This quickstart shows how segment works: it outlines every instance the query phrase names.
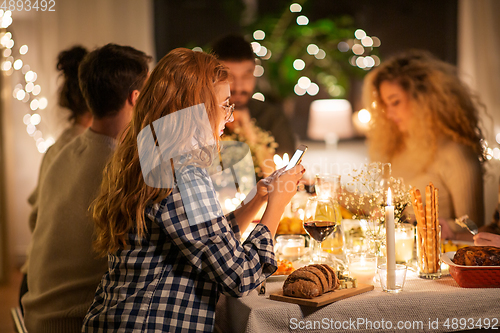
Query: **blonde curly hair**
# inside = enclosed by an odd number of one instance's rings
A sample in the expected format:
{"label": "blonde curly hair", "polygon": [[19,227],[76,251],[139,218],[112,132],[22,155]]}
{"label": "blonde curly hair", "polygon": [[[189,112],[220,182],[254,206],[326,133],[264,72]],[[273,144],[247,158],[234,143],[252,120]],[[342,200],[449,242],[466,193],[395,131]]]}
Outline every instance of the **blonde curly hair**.
{"label": "blonde curly hair", "polygon": [[[368,74],[365,78],[363,90],[363,100],[365,107],[372,114],[372,121],[368,136],[370,157],[381,162],[390,162],[394,156],[406,149],[418,149],[421,159],[423,169],[436,152],[438,139],[444,136],[454,141],[470,147],[475,153],[482,164],[485,160],[485,154],[483,133],[479,126],[479,108],[483,107],[478,99],[458,77],[455,67],[436,58],[426,51],[412,50],[396,56],[384,62]],[[409,127],[409,133],[405,136],[385,113],[385,106],[380,95],[380,85],[385,81],[399,84],[408,95],[412,116]]]}
{"label": "blonde curly hair", "polygon": [[[95,225],[96,239],[94,243],[95,249],[101,256],[125,248],[129,232],[134,232],[141,238],[146,233],[145,208],[149,205],[162,200],[172,192],[172,188],[163,188],[151,187],[146,184],[141,168],[142,160],[139,155],[138,139],[142,130],[152,125],[156,120],[180,110],[203,103],[205,107],[213,134],[213,141],[218,149],[218,125],[223,116],[217,101],[216,85],[228,81],[228,69],[214,57],[208,54],[187,49],[179,48],[170,52],[160,60],[145,84],[135,106],[132,121],[124,132],[123,138],[104,172],[100,193],[91,206]],[[192,146],[194,129],[187,126],[190,122],[192,114],[181,114],[178,119],[169,118],[169,122],[177,122],[172,125],[173,130],[167,142],[162,142],[162,146]],[[210,166],[215,153],[208,149],[201,149],[198,156],[191,156],[189,163]],[[174,162],[163,162],[167,164]]]}

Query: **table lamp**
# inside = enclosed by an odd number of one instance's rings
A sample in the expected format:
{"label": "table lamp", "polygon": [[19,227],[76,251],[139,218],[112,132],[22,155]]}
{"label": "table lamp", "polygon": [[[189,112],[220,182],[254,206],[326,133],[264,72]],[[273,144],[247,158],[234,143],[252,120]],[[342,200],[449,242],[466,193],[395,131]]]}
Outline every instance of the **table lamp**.
{"label": "table lamp", "polygon": [[316,100],[311,103],[309,117],[307,134],[310,139],[315,140],[324,140],[328,144],[335,144],[340,139],[352,138],[355,135],[352,123],[352,110],[350,102],[344,99],[322,99],[320,100]]}

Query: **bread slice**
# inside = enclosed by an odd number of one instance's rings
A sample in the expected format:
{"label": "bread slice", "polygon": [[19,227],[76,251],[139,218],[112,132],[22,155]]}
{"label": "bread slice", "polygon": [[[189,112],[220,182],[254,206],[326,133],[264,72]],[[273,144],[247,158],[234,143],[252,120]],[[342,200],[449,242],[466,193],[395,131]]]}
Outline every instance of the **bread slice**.
{"label": "bread slice", "polygon": [[340,282],[336,273],[334,269],[330,266],[326,264],[320,264],[324,267],[331,273],[333,278],[332,283],[332,290],[333,290],[337,289],[340,285]]}
{"label": "bread slice", "polygon": [[326,276],[325,275],[321,270],[317,268],[313,265],[309,265],[301,268],[299,269],[304,270],[310,272],[316,275],[318,278],[320,282],[321,286],[321,294],[322,294],[329,291],[329,283]]}
{"label": "bread slice", "polygon": [[320,264],[314,264],[309,266],[315,268],[322,272],[327,281],[327,288],[323,290],[325,291],[323,292],[328,292],[332,290],[333,290],[333,280],[332,273],[327,268]]}
{"label": "bread slice", "polygon": [[283,294],[287,296],[297,297],[304,298],[312,298],[318,296],[322,294],[323,290],[320,279],[317,276],[317,275],[309,271],[302,269],[298,269],[288,276],[284,283],[283,288]]}

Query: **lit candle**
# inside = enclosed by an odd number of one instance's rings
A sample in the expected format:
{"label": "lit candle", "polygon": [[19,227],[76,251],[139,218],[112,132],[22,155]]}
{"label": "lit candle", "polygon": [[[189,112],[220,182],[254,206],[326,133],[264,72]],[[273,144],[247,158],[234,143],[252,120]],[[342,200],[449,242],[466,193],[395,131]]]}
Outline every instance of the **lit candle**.
{"label": "lit candle", "polygon": [[373,279],[376,273],[376,258],[370,260],[366,260],[361,257],[360,261],[352,262],[349,265],[349,270],[353,277],[355,277],[360,283],[373,284]]}
{"label": "lit candle", "polygon": [[399,224],[395,231],[395,236],[396,258],[396,262],[403,262],[405,263],[411,260],[413,256],[414,238],[413,230],[413,226],[409,224]]}
{"label": "lit candle", "polygon": [[392,195],[390,187],[387,194],[387,205],[385,208],[386,239],[387,265],[387,286],[389,290],[395,289],[396,264],[395,245],[395,230],[394,211],[394,207],[392,204]]}

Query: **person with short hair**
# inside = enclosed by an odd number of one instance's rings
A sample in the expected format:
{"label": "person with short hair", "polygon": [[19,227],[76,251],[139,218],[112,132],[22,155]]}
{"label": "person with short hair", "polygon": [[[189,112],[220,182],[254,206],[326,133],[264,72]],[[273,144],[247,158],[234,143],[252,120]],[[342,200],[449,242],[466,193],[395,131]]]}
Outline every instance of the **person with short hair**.
{"label": "person with short hair", "polygon": [[[255,119],[256,125],[265,131],[269,131],[272,135],[278,145],[276,149],[276,153],[282,156],[286,152],[291,157],[295,150],[296,146],[296,139],[288,119],[281,108],[268,102],[263,102],[252,98],[256,83],[256,77],[254,76],[255,64],[255,56],[251,44],[239,35],[228,35],[214,42],[212,51],[225,66],[229,68],[230,72],[231,96],[231,103],[235,103],[235,120],[234,125],[228,124],[232,131],[235,126],[245,127],[251,119]],[[247,136],[252,136],[250,132]]]}
{"label": "person with short hair", "polygon": [[[83,332],[212,332],[214,328],[215,307],[220,294],[238,297],[246,295],[258,286],[278,268],[273,250],[273,238],[285,207],[297,190],[297,184],[305,170],[300,164],[280,176],[281,169],[272,176],[258,182],[254,196],[233,212],[224,216],[208,171],[219,155],[219,138],[226,124],[232,120],[233,107],[230,103],[229,71],[214,56],[181,48],[172,50],[160,61],[152,72],[137,102],[133,120],[106,170],[100,192],[92,207],[97,238],[95,243],[96,251],[108,258],[109,270],[103,277],[84,322]],[[267,201],[267,206],[261,220],[244,242],[240,242],[240,230],[245,230],[259,210]]]}
{"label": "person with short hair", "polygon": [[22,299],[25,312],[25,323],[28,331],[32,333],[43,332],[80,332],[85,314],[92,301],[96,289],[102,276],[107,270],[107,260],[98,258],[92,247],[93,235],[93,222],[88,210],[91,203],[95,198],[101,183],[103,169],[113,152],[122,132],[130,122],[139,93],[148,75],[150,57],[132,47],[108,44],[89,53],[81,63],[79,69],[79,79],[81,90],[93,116],[93,123],[86,131],[65,146],[59,153],[49,167],[40,188],[38,213],[33,236],[33,243],[28,270],[28,291]]}

